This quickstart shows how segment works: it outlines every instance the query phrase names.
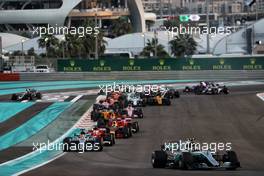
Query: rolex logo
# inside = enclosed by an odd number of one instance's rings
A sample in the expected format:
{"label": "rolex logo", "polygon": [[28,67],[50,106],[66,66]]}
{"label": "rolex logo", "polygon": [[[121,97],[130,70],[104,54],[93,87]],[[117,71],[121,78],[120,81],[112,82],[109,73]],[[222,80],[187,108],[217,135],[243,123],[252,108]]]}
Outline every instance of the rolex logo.
{"label": "rolex logo", "polygon": [[129,60],[129,64],[130,66],[134,66],[134,62],[135,64],[134,60]]}
{"label": "rolex logo", "polygon": [[165,60],[164,59],[160,59],[159,62],[159,63],[162,67],[165,63]]}
{"label": "rolex logo", "polygon": [[250,58],[250,62],[252,65],[256,64],[256,60],[257,59],[253,58],[251,60]]}
{"label": "rolex logo", "polygon": [[75,61],[73,60],[70,61],[70,66],[73,67],[75,66]]}
{"label": "rolex logo", "polygon": [[189,62],[190,65],[194,65],[194,60],[192,59],[190,59]]}
{"label": "rolex logo", "polygon": [[105,66],[105,61],[104,60],[100,60],[100,65],[101,67]]}
{"label": "rolex logo", "polygon": [[224,65],[225,64],[225,60],[224,59],[220,59],[219,63],[221,64],[219,65]]}

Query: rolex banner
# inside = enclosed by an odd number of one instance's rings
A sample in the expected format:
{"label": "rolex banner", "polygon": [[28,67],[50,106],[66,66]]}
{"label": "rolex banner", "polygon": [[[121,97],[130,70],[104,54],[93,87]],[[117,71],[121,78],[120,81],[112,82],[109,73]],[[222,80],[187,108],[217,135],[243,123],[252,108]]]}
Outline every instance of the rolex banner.
{"label": "rolex banner", "polygon": [[82,59],[78,59],[58,60],[58,71],[63,72],[99,72],[122,71],[184,71],[207,70],[264,70],[264,57],[243,57],[241,58],[194,58],[172,59],[174,58],[166,59],[105,59],[94,60]]}

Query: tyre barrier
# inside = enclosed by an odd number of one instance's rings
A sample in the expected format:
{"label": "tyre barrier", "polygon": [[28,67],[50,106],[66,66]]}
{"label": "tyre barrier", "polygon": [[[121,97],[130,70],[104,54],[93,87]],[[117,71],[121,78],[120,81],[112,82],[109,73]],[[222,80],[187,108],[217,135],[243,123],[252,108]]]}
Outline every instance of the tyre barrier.
{"label": "tyre barrier", "polygon": [[18,73],[0,73],[0,81],[19,81],[20,79],[20,74]]}

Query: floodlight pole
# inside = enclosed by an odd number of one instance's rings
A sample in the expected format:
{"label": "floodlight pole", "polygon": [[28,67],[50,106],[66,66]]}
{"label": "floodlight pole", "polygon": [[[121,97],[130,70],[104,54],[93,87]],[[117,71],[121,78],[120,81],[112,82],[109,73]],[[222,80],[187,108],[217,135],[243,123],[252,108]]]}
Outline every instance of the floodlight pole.
{"label": "floodlight pole", "polygon": [[144,33],[142,33],[143,43],[144,49],[146,46],[146,34]]}
{"label": "floodlight pole", "polygon": [[62,43],[61,41],[62,47],[62,53],[63,51],[62,55],[63,53],[63,59],[65,59],[65,46],[66,40],[65,35],[62,39]]}
{"label": "floodlight pole", "polygon": [[47,36],[44,40],[46,49],[46,58],[48,58],[48,42],[49,38]]}
{"label": "floodlight pole", "polygon": [[[98,33],[95,37],[95,59],[98,59]],[[96,6],[95,20],[95,27],[97,27],[98,23],[97,11],[97,7]]]}
{"label": "floodlight pole", "polygon": [[0,35],[0,71],[3,71],[3,64],[4,62],[2,58],[2,39]]}
{"label": "floodlight pole", "polygon": [[259,3],[258,5],[258,0],[256,0],[256,5],[255,3],[256,9],[256,21],[258,21],[258,10],[259,6],[258,8]]}
{"label": "floodlight pole", "polygon": [[[209,11],[209,0],[206,0],[206,5],[207,11],[206,16],[207,30],[210,31],[210,26]],[[210,35],[208,31],[207,36],[207,54],[210,54]]]}
{"label": "floodlight pole", "polygon": [[21,48],[22,56],[24,56],[24,44],[25,40],[23,38],[21,41]]}
{"label": "floodlight pole", "polygon": [[156,59],[158,54],[157,51],[157,47],[158,43],[157,34],[158,34],[156,30],[154,30],[154,37],[155,51],[155,57]]}

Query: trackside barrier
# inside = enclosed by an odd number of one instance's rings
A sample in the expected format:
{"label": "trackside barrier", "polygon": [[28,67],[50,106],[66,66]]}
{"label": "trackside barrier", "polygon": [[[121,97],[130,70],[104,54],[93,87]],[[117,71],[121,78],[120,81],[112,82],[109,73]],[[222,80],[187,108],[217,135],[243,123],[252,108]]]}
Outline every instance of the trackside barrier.
{"label": "trackside barrier", "polygon": [[256,79],[264,79],[264,70],[201,70],[197,71],[123,71],[101,72],[69,72],[47,73],[20,73],[21,81],[63,81],[69,80],[73,81],[88,80],[148,80],[239,80],[243,79],[247,80],[251,79],[255,80]]}
{"label": "trackside barrier", "polygon": [[109,58],[96,60],[82,59],[69,59],[65,60],[59,59],[57,63],[58,68],[56,69],[60,72],[101,72],[124,71],[161,71],[188,71],[211,70],[264,70],[264,56],[249,56],[247,57],[223,57],[201,58],[163,58],[155,59],[151,58],[145,59],[139,59],[115,58],[117,59]]}
{"label": "trackside barrier", "polygon": [[20,80],[20,76],[19,73],[0,73],[0,81],[19,81]]}

